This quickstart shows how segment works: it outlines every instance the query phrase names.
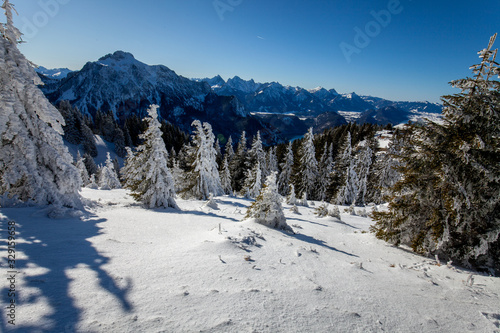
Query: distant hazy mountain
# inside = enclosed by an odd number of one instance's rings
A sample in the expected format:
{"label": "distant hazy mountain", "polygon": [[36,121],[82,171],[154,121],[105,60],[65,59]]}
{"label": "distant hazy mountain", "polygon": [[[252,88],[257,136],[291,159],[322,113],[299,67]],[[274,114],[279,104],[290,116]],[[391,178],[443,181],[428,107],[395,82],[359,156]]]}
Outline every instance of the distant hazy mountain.
{"label": "distant hazy mountain", "polygon": [[62,79],[66,78],[68,74],[72,72],[70,69],[64,68],[48,69],[42,66],[39,66],[34,70],[38,73],[50,78],[59,80]]}
{"label": "distant hazy mountain", "polygon": [[390,123],[396,124],[417,118],[422,114],[441,113],[442,105],[425,102],[395,102],[376,97],[360,96],[355,93],[340,94],[334,89],[328,90],[320,87],[310,90],[299,87],[284,86],[278,82],[259,83],[236,76],[226,81],[220,76],[202,79],[188,79],[177,74],[165,66],[161,65],[150,66],[135,59],[132,54],[120,51],[107,55],[94,62],[89,62],[79,71],[37,69],[45,84],[42,89],[52,103],[56,103],[62,100],[68,100],[85,114],[93,116],[99,110],[104,112],[111,111],[122,120],[133,114],[144,116],[149,104],[159,104],[161,116],[187,131],[191,131],[191,122],[195,119],[211,122],[216,134],[227,136],[232,135],[235,140],[244,129],[252,136],[259,129],[264,139],[269,142],[289,139],[305,133],[308,127],[313,126],[317,132],[326,128],[346,123],[344,115],[352,121],[383,124]]}
{"label": "distant hazy mountain", "polygon": [[310,90],[298,87],[284,86],[277,82],[267,83],[257,83],[252,80],[246,81],[237,76],[225,82],[219,75],[213,78],[197,79],[197,81],[208,82],[216,94],[227,96],[233,95],[237,97],[249,112],[272,113],[291,113],[304,116],[317,116],[325,112],[336,112],[340,111],[361,112],[392,106],[410,112],[441,113],[442,105],[428,102],[396,102],[369,96],[360,96],[355,93],[340,94],[334,89],[328,90],[321,87]]}

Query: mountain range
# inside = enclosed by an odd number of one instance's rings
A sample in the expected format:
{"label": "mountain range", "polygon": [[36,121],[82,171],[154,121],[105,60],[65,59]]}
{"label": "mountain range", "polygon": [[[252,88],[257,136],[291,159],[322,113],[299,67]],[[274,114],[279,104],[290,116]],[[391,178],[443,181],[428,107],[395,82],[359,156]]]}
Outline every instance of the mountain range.
{"label": "mountain range", "polygon": [[283,141],[305,133],[308,127],[313,126],[317,132],[328,126],[336,126],[348,122],[342,114],[349,113],[348,119],[352,121],[384,124],[389,123],[398,124],[420,114],[439,114],[442,110],[442,105],[426,102],[395,102],[368,96],[360,96],[354,93],[340,95],[336,90],[320,88],[309,90],[298,87],[284,86],[277,82],[265,83],[258,83],[253,80],[244,80],[237,76],[226,81],[220,76],[202,79],[189,79],[178,75],[166,66],[160,65],[151,66],[136,60],[132,54],[120,51],[101,57],[98,61],[86,63],[80,71],[72,72],[64,69],[48,70],[42,67],[37,70],[45,85],[40,88],[53,104],[67,99],[83,113],[93,117],[98,109],[104,112],[111,111],[118,119],[123,120],[133,114],[144,117],[149,104],[159,104],[161,117],[175,124],[185,131],[190,131],[192,120],[197,119],[210,122],[216,134],[237,138],[244,129],[250,136],[261,130],[263,137],[268,143]]}

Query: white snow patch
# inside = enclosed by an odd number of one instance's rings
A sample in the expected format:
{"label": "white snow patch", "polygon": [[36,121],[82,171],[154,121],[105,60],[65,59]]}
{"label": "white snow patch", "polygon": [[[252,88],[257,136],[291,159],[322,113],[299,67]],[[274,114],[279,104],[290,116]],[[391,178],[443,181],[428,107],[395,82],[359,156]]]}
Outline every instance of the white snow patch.
{"label": "white snow patch", "polygon": [[[388,245],[367,232],[372,220],[342,212],[341,219],[315,217],[313,208],[300,207],[300,215],[292,214],[289,204],[284,206],[287,223],[296,231],[295,236],[251,222],[240,222],[251,201],[226,196],[216,197],[219,210],[202,210],[203,201],[176,200],[182,210],[146,210],[132,200],[125,190],[103,191],[84,189],[81,194],[94,203],[81,218],[50,220],[33,208],[0,210],[0,222],[16,221],[18,245],[16,249],[17,266],[16,287],[23,292],[18,295],[16,326],[17,331],[138,332],[460,332],[466,331],[491,332],[498,330],[500,279],[471,272],[437,262]],[[7,297],[0,297],[1,315],[6,318]],[[4,272],[7,264],[5,255],[1,262]],[[468,276],[475,273],[473,285]]]}

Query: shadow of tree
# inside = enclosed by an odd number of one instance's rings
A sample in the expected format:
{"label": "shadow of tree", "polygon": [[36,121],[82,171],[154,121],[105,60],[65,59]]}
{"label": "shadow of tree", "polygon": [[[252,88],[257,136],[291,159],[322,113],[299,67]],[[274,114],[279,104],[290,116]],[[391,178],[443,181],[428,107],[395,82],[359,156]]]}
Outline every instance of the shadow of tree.
{"label": "shadow of tree", "polygon": [[216,214],[212,212],[208,212],[193,210],[188,210],[190,211],[184,210],[185,211],[177,210],[163,209],[165,210],[157,209],[153,210],[156,212],[163,213],[170,213],[174,212],[175,214],[186,215],[191,215],[207,217],[213,217],[215,218],[228,220],[234,222],[241,222],[241,221],[234,218]]}
{"label": "shadow of tree", "polygon": [[[45,314],[40,323],[28,325],[23,319],[20,311],[16,319],[16,326],[1,322],[5,332],[7,328],[19,332],[74,332],[76,326],[81,319],[83,309],[78,307],[75,297],[71,294],[70,287],[72,280],[68,275],[68,270],[80,267],[84,267],[93,271],[97,277],[99,287],[117,300],[124,312],[132,311],[132,306],[126,297],[132,287],[131,283],[125,288],[118,286],[114,278],[102,268],[111,260],[97,251],[89,240],[101,233],[98,224],[106,221],[87,214],[88,218],[49,219],[35,208],[2,209],[0,217],[3,231],[8,221],[16,221],[16,265],[18,284],[22,281],[23,288],[37,291],[24,298],[22,289],[16,295],[18,306],[23,307],[38,302],[43,298],[50,308]],[[38,274],[24,274],[36,266]],[[4,288],[0,291],[3,296],[8,291]],[[7,243],[2,237],[2,245]],[[25,316],[30,314],[24,312]],[[22,252],[23,256],[19,257]]]}
{"label": "shadow of tree", "polygon": [[298,233],[294,234],[291,234],[285,231],[280,230],[283,234],[289,237],[294,238],[307,243],[320,246],[330,250],[350,256],[355,257],[359,257],[357,255],[340,250],[333,247],[327,244],[326,242],[307,235]]}
{"label": "shadow of tree", "polygon": [[[355,229],[360,230],[360,228],[354,226],[347,223],[336,218],[330,218],[329,217],[328,222],[330,222],[342,225]],[[287,220],[294,220],[322,226],[326,227],[330,227],[330,225],[324,224],[317,222],[297,218],[293,217],[295,218],[287,218]]]}

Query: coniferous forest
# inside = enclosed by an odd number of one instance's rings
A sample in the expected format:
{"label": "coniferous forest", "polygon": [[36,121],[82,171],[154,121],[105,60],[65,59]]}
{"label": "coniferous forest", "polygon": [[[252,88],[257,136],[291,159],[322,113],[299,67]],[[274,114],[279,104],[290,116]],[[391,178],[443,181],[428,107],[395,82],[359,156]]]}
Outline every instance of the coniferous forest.
{"label": "coniferous forest", "polygon": [[[43,84],[33,65],[19,49],[22,35],[13,22],[14,8],[9,0],[2,0],[7,22],[0,25],[0,249],[7,253],[0,266],[8,269],[8,288],[0,284],[1,297],[0,330],[20,328],[19,332],[64,332],[181,331],[220,332],[444,331],[497,329],[500,264],[500,71],[494,34],[467,77],[450,82],[458,93],[442,96],[442,117],[398,123],[366,122],[338,122],[337,112],[299,120],[310,126],[292,140],[284,139],[282,130],[261,119],[287,117],[287,122],[299,121],[289,114],[258,117],[246,112],[236,96],[219,96],[206,84],[201,84],[212,104],[190,99],[186,111],[175,107],[176,116],[169,117],[159,104],[138,102],[136,112],[81,111],[73,101],[61,99],[52,104],[40,88]],[[237,112],[223,122],[234,123],[228,136],[219,122],[228,108]]]}

